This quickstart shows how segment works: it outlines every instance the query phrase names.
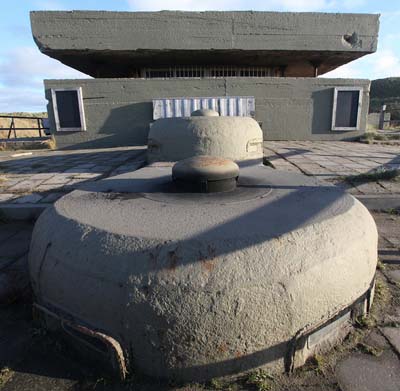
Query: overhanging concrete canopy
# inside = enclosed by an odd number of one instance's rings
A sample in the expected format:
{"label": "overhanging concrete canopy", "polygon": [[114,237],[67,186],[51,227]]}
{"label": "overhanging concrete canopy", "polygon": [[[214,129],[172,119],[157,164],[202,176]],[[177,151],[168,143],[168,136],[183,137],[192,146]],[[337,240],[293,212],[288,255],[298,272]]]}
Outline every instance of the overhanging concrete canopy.
{"label": "overhanging concrete canopy", "polygon": [[45,54],[89,75],[96,77],[136,77],[139,69],[145,67],[159,68],[163,67],[192,65],[201,66],[221,65],[240,66],[273,66],[286,67],[286,76],[311,76],[315,65],[321,74],[377,50],[379,15],[359,14],[295,13],[261,12],[191,12],[169,11],[153,12],[57,11],[31,12],[32,33],[39,49]]}

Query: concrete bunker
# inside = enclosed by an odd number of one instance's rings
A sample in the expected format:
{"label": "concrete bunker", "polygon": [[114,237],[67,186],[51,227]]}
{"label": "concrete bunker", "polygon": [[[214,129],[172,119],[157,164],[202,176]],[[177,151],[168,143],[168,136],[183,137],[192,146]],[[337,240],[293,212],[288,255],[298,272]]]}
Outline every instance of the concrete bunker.
{"label": "concrete bunker", "polygon": [[[248,140],[244,137],[232,137],[228,145],[215,149],[215,143],[220,144],[220,135],[229,132],[233,135],[243,126],[242,119],[213,116],[197,116],[184,119],[158,120],[153,127],[166,154],[158,160],[150,147],[148,155],[150,163],[136,171],[101,180],[64,196],[40,216],[34,230],[29,257],[30,274],[35,295],[35,304],[48,328],[60,329],[106,360],[122,379],[131,371],[139,371],[150,376],[189,381],[203,380],[263,368],[273,371],[289,371],[305,362],[306,358],[331,346],[345,336],[356,316],[368,313],[372,301],[377,257],[377,231],[373,219],[365,207],[352,196],[335,187],[298,174],[277,171],[261,164],[262,151],[255,151],[252,155],[240,154]],[[177,141],[169,137],[170,121],[175,121],[177,130],[182,125],[191,136],[202,135],[197,140],[209,139],[209,143],[195,142],[189,137],[184,147],[193,155],[182,162],[180,152],[167,145]],[[245,131],[257,140],[263,135],[255,120],[243,119],[253,121]],[[202,121],[201,132],[192,120]]]}
{"label": "concrete bunker", "polygon": [[[155,109],[156,103],[164,102],[162,118],[173,117],[187,117],[196,109],[215,109],[212,102],[227,100],[234,102],[246,97],[254,98],[254,109],[240,114],[238,109],[225,110],[223,105],[217,110],[221,116],[250,116],[261,124],[264,140],[349,140],[361,136],[366,130],[370,81],[355,79],[326,79],[318,77],[342,65],[376,51],[380,16],[363,14],[286,13],[245,11],[241,12],[131,12],[73,11],[69,12],[31,12],[32,33],[41,52],[94,78],[92,79],[70,80],[45,80],[45,89],[51,130],[60,148],[86,148],[146,144],[149,131],[154,121],[160,118]],[[175,103],[210,100],[184,112],[175,109]],[[72,95],[71,89],[77,91],[74,103],[65,99],[61,106],[57,101],[57,95]],[[64,115],[73,126],[61,126]]]}

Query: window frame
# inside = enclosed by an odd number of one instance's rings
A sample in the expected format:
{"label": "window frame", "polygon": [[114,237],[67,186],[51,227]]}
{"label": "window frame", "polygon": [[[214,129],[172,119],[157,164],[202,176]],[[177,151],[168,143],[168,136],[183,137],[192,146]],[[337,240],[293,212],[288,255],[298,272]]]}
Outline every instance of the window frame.
{"label": "window frame", "polygon": [[[84,109],[83,101],[82,88],[80,87],[68,87],[66,88],[61,88],[51,89],[52,103],[55,122],[57,132],[77,132],[86,131],[86,125]],[[79,111],[80,117],[81,127],[76,128],[66,127],[61,127],[60,124],[58,109],[56,95],[57,92],[62,92],[64,91],[76,91],[77,93]]]}
{"label": "window frame", "polygon": [[[332,112],[332,116],[331,131],[351,131],[360,130],[360,124],[362,104],[363,94],[363,87],[334,87],[333,104]],[[342,91],[358,91],[359,93],[358,105],[357,114],[357,121],[355,127],[339,127],[335,126],[336,121],[337,107],[337,103],[338,93]]]}

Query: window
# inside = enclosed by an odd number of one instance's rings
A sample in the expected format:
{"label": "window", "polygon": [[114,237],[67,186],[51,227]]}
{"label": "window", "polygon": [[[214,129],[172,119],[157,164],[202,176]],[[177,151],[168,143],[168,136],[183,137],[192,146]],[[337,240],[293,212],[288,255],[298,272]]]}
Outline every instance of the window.
{"label": "window", "polygon": [[332,130],[341,131],[345,131],[358,130],[360,125],[360,119],[363,89],[354,87],[336,87],[334,90],[333,111],[332,116]]}
{"label": "window", "polygon": [[56,126],[56,131],[85,131],[86,129],[83,106],[82,95],[82,91],[80,87],[76,88],[54,89],[51,90],[53,107]]}

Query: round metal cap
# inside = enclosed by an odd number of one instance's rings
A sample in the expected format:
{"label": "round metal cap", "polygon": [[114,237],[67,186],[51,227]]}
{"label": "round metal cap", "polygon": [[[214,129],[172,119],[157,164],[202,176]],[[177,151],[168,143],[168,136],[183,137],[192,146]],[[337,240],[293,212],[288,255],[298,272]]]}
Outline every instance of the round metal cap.
{"label": "round metal cap", "polygon": [[214,117],[215,116],[219,116],[219,114],[217,111],[210,109],[198,109],[200,110],[196,110],[191,113],[191,117],[200,116],[204,116],[208,117],[210,116]]}
{"label": "round metal cap", "polygon": [[239,166],[234,162],[228,159],[218,157],[202,155],[203,156],[196,156],[186,159],[180,161],[175,164],[172,169],[172,179],[182,189],[193,192],[201,192],[206,193],[235,190],[236,184],[239,174]]}

